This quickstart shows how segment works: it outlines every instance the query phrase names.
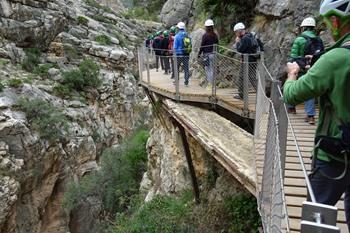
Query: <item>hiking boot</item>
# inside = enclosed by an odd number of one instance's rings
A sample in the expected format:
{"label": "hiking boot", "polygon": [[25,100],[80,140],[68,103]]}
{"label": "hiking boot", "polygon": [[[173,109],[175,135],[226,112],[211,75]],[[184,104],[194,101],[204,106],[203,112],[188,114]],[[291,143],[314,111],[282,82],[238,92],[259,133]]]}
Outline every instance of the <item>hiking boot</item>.
{"label": "hiking boot", "polygon": [[242,100],[243,98],[244,97],[238,94],[236,94],[232,97],[235,99],[237,99]]}
{"label": "hiking boot", "polygon": [[296,108],[295,107],[293,108],[288,108],[288,113],[292,114],[296,114]]}
{"label": "hiking boot", "polygon": [[211,91],[212,89],[212,84],[209,83],[206,88],[206,90]]}
{"label": "hiking boot", "polygon": [[308,116],[305,118],[305,122],[311,124],[309,125],[314,125],[315,123],[315,117],[313,116]]}

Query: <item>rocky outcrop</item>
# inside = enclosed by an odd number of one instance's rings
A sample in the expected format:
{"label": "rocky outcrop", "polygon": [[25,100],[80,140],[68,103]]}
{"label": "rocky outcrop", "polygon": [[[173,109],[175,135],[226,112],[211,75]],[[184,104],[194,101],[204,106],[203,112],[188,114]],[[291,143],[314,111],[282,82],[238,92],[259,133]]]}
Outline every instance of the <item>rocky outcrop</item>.
{"label": "rocky outcrop", "polygon": [[[285,66],[292,44],[298,33],[298,29],[303,19],[310,16],[316,17],[319,13],[318,12],[321,0],[313,1],[303,1],[302,5],[299,1],[285,0],[282,1],[278,0],[272,1],[260,0],[257,5],[256,10],[258,14],[256,17],[251,29],[253,31],[258,32],[258,34],[266,46],[265,53],[266,62],[272,74],[281,79],[285,74]],[[329,37],[326,33],[322,33],[326,43],[327,41],[331,41]]]}
{"label": "rocky outcrop", "polygon": [[71,12],[68,6],[64,4],[64,1],[43,0],[21,1],[2,0],[0,3],[0,34],[5,38],[13,42],[18,46],[23,47],[35,46],[45,49],[49,46],[50,42],[61,32],[67,23],[67,17],[69,17]]}
{"label": "rocky outcrop", "polygon": [[[123,18],[117,9],[112,10],[106,6],[93,1],[59,0],[32,0],[28,1],[10,0],[0,0],[0,164],[0,232],[15,233],[71,233],[86,232],[81,220],[94,210],[87,207],[82,211],[67,214],[61,206],[63,193],[69,180],[77,181],[86,174],[97,169],[100,154],[104,148],[119,144],[131,131],[148,119],[148,106],[141,89],[137,86],[135,49],[142,35],[154,29],[145,22],[142,26],[135,21],[130,21]],[[32,100],[39,99],[48,103],[61,111],[67,120],[68,127],[62,139],[53,141],[43,138],[26,115],[17,106],[21,98]],[[102,84],[95,88],[85,88],[75,93],[69,93],[65,96],[59,95],[55,88],[63,83],[63,72],[77,68],[84,59],[89,59],[99,66],[98,78]],[[20,68],[27,62],[33,63],[36,71],[31,73]],[[29,54],[26,48],[35,48],[35,54]]]}
{"label": "rocky outcrop", "polygon": [[126,11],[125,7],[124,7],[123,3],[118,0],[98,0],[97,2],[101,3],[102,5],[106,6],[111,9],[119,13],[122,13]]}
{"label": "rocky outcrop", "polygon": [[[188,132],[186,136],[189,144],[194,167],[201,191],[205,191],[214,200],[221,200],[225,197],[244,190],[244,185],[240,184],[234,176],[226,171],[214,158],[208,151],[230,151],[230,158],[240,164],[237,164],[238,169],[241,174],[245,174],[245,180],[250,179],[254,184],[255,180],[254,161],[252,150],[252,136],[225,119],[214,113],[199,108],[173,102],[167,100],[162,103],[172,112],[184,122],[186,126],[192,129],[195,134],[196,139]],[[178,128],[173,125],[173,120],[167,118],[165,114],[160,114],[162,120],[156,120],[153,127],[147,144],[148,156],[148,167],[147,171],[144,175],[141,186],[141,190],[145,195],[145,200],[149,201],[156,195],[172,195],[181,193],[184,190],[192,188],[191,179],[180,134]]]}
{"label": "rocky outcrop", "polygon": [[190,17],[190,13],[193,7],[194,0],[182,0],[178,1],[174,0],[168,0],[164,5],[161,12],[160,17],[161,21],[168,27],[175,25],[179,22],[182,21],[187,22]]}

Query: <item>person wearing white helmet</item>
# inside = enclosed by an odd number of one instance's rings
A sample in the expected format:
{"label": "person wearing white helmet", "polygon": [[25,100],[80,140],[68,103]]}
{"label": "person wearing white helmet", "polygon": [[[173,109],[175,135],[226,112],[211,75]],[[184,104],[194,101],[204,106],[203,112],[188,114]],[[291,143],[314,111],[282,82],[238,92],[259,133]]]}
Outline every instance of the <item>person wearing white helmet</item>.
{"label": "person wearing white helmet", "polygon": [[[302,22],[300,26],[302,32],[294,41],[291,50],[290,56],[290,60],[301,61],[298,63],[305,62],[300,66],[303,66],[301,72],[300,70],[299,77],[306,73],[306,69],[305,71],[307,65],[305,61],[305,56],[312,56],[316,54],[324,51],[324,46],[322,40],[317,36],[315,31],[316,23],[315,19],[312,17],[306,17]],[[315,117],[316,113],[315,108],[315,101],[312,97],[312,99],[308,100],[304,103],[305,105],[305,112],[306,114],[305,121],[312,125],[315,124]],[[288,105],[288,112],[296,115],[296,108],[292,105]]]}
{"label": "person wearing white helmet", "polygon": [[206,20],[204,25],[207,32],[203,35],[202,39],[201,46],[198,56],[199,58],[203,53],[203,63],[205,67],[207,82],[208,82],[207,89],[211,91],[213,83],[214,75],[214,45],[219,43],[218,39],[218,35],[214,32],[214,24],[213,20],[210,19]]}
{"label": "person wearing white helmet", "polygon": [[191,46],[191,39],[185,29],[185,23],[181,22],[180,21],[177,25],[178,31],[174,39],[174,49],[176,54],[177,60],[177,64],[178,74],[180,69],[181,64],[182,65],[184,70],[185,75],[184,76],[184,85],[187,87],[189,83],[189,54],[188,49],[190,49],[186,46]]}
{"label": "person wearing white helmet", "polygon": [[[235,42],[236,40],[236,48],[239,53],[243,54],[251,54],[248,56],[249,68],[249,79],[252,85],[256,88],[256,83],[252,80],[255,80],[257,66],[255,65],[258,59],[257,54],[258,52],[264,50],[260,45],[261,42],[258,42],[256,38],[253,34],[246,31],[245,25],[241,21],[240,23],[235,24],[233,29],[236,37]],[[236,99],[243,99],[243,80],[244,66],[243,59],[242,55],[242,63],[240,71],[239,79],[237,81],[238,93],[233,96]]]}
{"label": "person wearing white helmet", "polygon": [[328,48],[308,71],[305,75],[297,79],[300,69],[299,65],[296,62],[287,64],[288,78],[284,86],[284,99],[286,103],[295,105],[312,98],[319,98],[320,111],[315,140],[315,149],[313,153],[312,173],[310,179],[317,203],[331,205],[335,205],[345,192],[344,200],[346,215],[346,221],[350,232],[350,149],[350,96],[349,92],[350,88],[350,0],[324,0],[321,4],[320,13],[323,17],[326,24],[336,42],[332,47]]}

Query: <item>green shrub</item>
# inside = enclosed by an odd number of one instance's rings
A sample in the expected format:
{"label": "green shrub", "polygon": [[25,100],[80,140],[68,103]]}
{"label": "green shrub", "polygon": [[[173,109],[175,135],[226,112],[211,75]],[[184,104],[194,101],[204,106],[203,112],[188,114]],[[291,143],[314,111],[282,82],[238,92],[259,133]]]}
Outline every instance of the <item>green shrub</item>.
{"label": "green shrub", "polygon": [[68,85],[58,84],[53,87],[53,89],[54,93],[58,96],[62,98],[70,98],[72,94],[72,90],[71,89]]}
{"label": "green shrub", "polygon": [[22,86],[23,84],[22,80],[21,79],[13,78],[11,80],[10,78],[7,82],[7,85],[14,88],[18,88]]}
{"label": "green shrub", "polygon": [[124,35],[120,33],[114,32],[112,32],[113,36],[119,40],[119,45],[123,47],[126,46],[127,46],[128,43]]}
{"label": "green shrub", "polygon": [[77,50],[73,46],[66,44],[64,44],[63,47],[64,53],[66,57],[70,60],[78,59],[80,57]]}
{"label": "green shrub", "polygon": [[93,15],[92,18],[97,21],[102,22],[109,24],[115,23],[111,20],[112,19],[107,18],[104,16],[100,14],[95,14],[97,15]]}
{"label": "green shrub", "polygon": [[33,71],[35,68],[40,62],[41,51],[37,48],[28,48],[24,50],[26,54],[26,58],[23,60],[22,65],[21,63],[23,69],[29,72],[33,72]]}
{"label": "green shrub", "polygon": [[33,71],[34,74],[39,76],[43,78],[47,78],[49,77],[48,74],[49,69],[56,67],[58,67],[53,64],[42,64],[44,65],[40,65],[36,67]]}
{"label": "green shrub", "polygon": [[39,132],[41,138],[51,141],[59,140],[64,139],[66,133],[68,129],[68,122],[67,118],[63,115],[61,110],[55,107],[46,101],[39,99],[27,100],[29,99],[21,99],[18,104],[19,109],[25,112],[28,121],[33,128]]}
{"label": "green shrub", "polygon": [[86,59],[80,64],[78,69],[74,69],[62,73],[63,79],[63,86],[65,86],[65,89],[80,91],[82,91],[86,88],[88,87],[92,87],[96,88],[97,87],[101,84],[101,80],[99,78],[99,73],[100,69],[99,66],[90,59]]}
{"label": "green shrub", "polygon": [[108,7],[100,4],[95,0],[85,0],[85,3],[90,6],[96,8],[101,9],[107,12],[111,13],[113,11]]}
{"label": "green shrub", "polygon": [[67,210],[72,210],[80,203],[85,201],[87,197],[92,196],[99,197],[103,204],[103,209],[111,214],[124,211],[128,206],[134,195],[137,194],[142,175],[145,170],[147,157],[146,144],[148,136],[148,132],[144,130],[140,130],[133,135],[131,139],[127,140],[117,149],[108,149],[104,151],[102,155],[101,168],[98,172],[87,175],[78,183],[70,183],[64,196],[63,205]]}
{"label": "green shrub", "polygon": [[112,44],[111,40],[109,36],[102,34],[104,35],[99,35],[95,37],[95,41],[102,45],[110,45]]}
{"label": "green shrub", "polygon": [[0,68],[1,68],[6,65],[11,61],[7,59],[2,59],[1,57],[0,62]]}
{"label": "green shrub", "polygon": [[1,92],[5,89],[5,85],[1,82],[0,83],[0,92]]}
{"label": "green shrub", "polygon": [[82,16],[78,16],[77,19],[78,24],[87,26],[89,21],[86,17]]}
{"label": "green shrub", "polygon": [[185,192],[178,198],[172,197],[158,196],[142,206],[138,203],[138,208],[133,208],[138,210],[130,217],[125,214],[118,214],[113,233],[118,233],[131,232],[136,233],[151,232],[174,233],[190,233],[195,232],[194,227],[191,221],[191,217],[193,209],[193,197],[191,192]]}
{"label": "green shrub", "polygon": [[259,233],[258,229],[261,225],[260,215],[257,210],[257,202],[255,197],[251,195],[245,194],[241,194],[236,196],[229,198],[225,200],[226,209],[229,215],[231,220],[232,220],[230,228],[230,232],[241,233]]}

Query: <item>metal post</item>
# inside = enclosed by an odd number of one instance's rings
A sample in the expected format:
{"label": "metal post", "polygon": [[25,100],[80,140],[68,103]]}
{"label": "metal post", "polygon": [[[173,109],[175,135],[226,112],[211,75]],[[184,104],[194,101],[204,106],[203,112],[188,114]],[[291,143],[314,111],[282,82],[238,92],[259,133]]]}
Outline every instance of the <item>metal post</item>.
{"label": "metal post", "polygon": [[177,57],[175,49],[173,52],[174,68],[174,76],[175,92],[175,96],[177,101],[181,100],[180,99],[179,84],[179,73],[178,62]]}
{"label": "metal post", "polygon": [[216,97],[216,81],[218,72],[217,67],[217,61],[218,55],[217,57],[218,49],[217,44],[215,44],[213,48],[213,55],[214,53],[213,62],[213,75],[212,92],[212,96],[214,100]]}
{"label": "metal post", "polygon": [[195,199],[196,203],[199,204],[200,202],[200,197],[199,188],[193,163],[189,146],[186,135],[184,127],[179,123],[176,121],[175,121],[178,128],[179,128],[181,136],[185,154],[189,169],[191,177]]}
{"label": "metal post", "polygon": [[141,82],[145,81],[143,79],[143,61],[142,63],[143,59],[142,48],[141,46],[138,50],[138,54],[139,70],[139,74],[140,80]]}
{"label": "metal post", "polygon": [[279,88],[281,88],[281,82],[276,80],[275,79],[272,83],[271,95],[271,99],[273,103],[277,117],[278,121],[278,126],[279,140],[280,146],[279,144],[280,150],[281,158],[280,158],[283,177],[284,179],[285,169],[285,163],[286,155],[287,141],[288,125],[288,121],[287,114],[284,107],[284,103],[281,94],[280,96]]}
{"label": "metal post", "polygon": [[249,113],[249,56],[248,54],[244,54],[243,57],[244,57],[243,62],[243,93],[244,109],[243,109],[245,114]]}
{"label": "metal post", "polygon": [[150,63],[148,53],[146,56],[146,62],[147,76],[147,81],[149,85],[150,83]]}
{"label": "metal post", "polygon": [[[261,52],[260,54],[259,69],[258,67],[257,71],[260,75],[261,79],[260,79],[262,86],[262,87],[266,94],[266,75],[265,77],[266,72],[264,66],[265,59],[264,52]],[[258,75],[257,77],[259,77]]]}

